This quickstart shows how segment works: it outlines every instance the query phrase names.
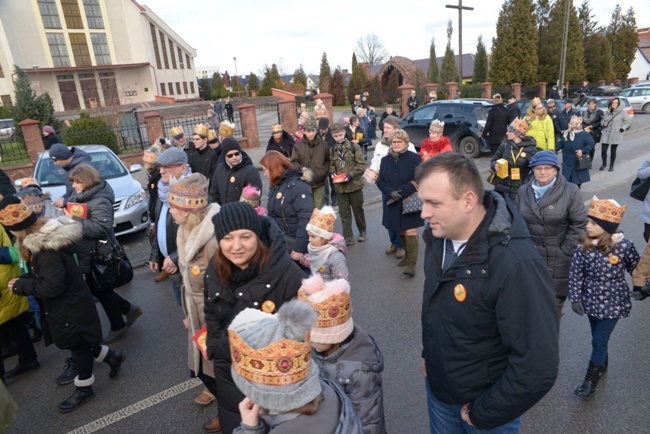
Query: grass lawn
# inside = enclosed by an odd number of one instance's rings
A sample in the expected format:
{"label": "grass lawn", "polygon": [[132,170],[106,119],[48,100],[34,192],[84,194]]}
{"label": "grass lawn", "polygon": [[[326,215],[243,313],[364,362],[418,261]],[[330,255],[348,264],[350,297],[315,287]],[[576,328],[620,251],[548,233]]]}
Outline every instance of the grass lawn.
{"label": "grass lawn", "polygon": [[23,164],[31,162],[30,157],[25,147],[21,144],[17,142],[0,142],[0,167],[10,166],[15,165]]}

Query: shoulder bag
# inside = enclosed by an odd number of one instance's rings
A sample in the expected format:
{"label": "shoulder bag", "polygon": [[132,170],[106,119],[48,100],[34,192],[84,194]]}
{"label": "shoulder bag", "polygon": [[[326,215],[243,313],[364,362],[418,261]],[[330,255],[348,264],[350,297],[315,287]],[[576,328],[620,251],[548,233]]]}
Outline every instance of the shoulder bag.
{"label": "shoulder bag", "polygon": [[631,186],[630,195],[633,198],[640,201],[644,201],[647,195],[650,190],[650,178],[642,179],[637,177],[633,182]]}
{"label": "shoulder bag", "polygon": [[104,229],[106,236],[106,240],[97,240],[94,248],[91,253],[91,274],[98,288],[102,290],[110,290],[121,286],[130,282],[133,278],[133,268],[123,248],[117,240],[113,231],[108,231]]}
{"label": "shoulder bag", "polygon": [[416,192],[405,198],[402,202],[402,214],[406,215],[411,214],[420,213],[422,209],[422,202],[419,197],[418,186],[414,181],[410,181],[415,188]]}
{"label": "shoulder bag", "polygon": [[590,169],[591,167],[591,159],[589,155],[588,154],[584,154],[576,160],[576,168],[579,170]]}

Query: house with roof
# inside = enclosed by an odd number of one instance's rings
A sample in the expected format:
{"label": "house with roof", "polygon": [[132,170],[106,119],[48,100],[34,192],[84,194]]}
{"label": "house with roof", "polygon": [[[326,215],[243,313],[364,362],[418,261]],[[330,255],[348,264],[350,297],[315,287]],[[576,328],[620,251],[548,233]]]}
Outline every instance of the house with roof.
{"label": "house with roof", "polygon": [[631,65],[631,70],[628,77],[638,77],[640,81],[650,80],[650,27],[638,28],[638,44],[635,58]]}

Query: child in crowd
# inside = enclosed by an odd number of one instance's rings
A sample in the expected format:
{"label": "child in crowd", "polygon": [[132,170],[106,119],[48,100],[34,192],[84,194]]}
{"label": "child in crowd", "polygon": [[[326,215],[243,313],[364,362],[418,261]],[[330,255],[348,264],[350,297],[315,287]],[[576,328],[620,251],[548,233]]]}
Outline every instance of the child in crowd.
{"label": "child in crowd", "polygon": [[431,122],[429,129],[429,136],[422,141],[420,149],[420,154],[423,163],[424,162],[439,153],[452,151],[453,149],[450,141],[447,137],[443,136],[443,132],[445,123],[436,119]]}
{"label": "child in crowd", "polygon": [[587,399],[594,395],[600,378],[606,373],[608,364],[608,341],[619,319],[629,316],[631,308],[630,293],[625,277],[625,272],[632,273],[639,261],[639,255],[633,243],[617,230],[626,208],[613,200],[598,200],[595,196],[589,206],[588,215],[587,230],[572,259],[569,277],[569,296],[574,312],[580,315],[587,313],[591,329],[592,341],[592,351],[585,380],[573,393]]}
{"label": "child in crowd", "polygon": [[242,189],[242,195],[240,201],[248,203],[252,205],[258,215],[266,217],[267,213],[266,209],[260,205],[261,199],[261,194],[260,189],[256,187],[249,184]]}
{"label": "child in crowd", "polygon": [[322,376],[339,384],[356,408],[362,423],[364,433],[385,434],[386,430],[384,418],[382,381],[383,361],[382,353],[373,337],[353,322],[349,283],[341,278],[325,283],[319,274],[304,280],[298,292],[298,298],[308,301],[318,314],[315,326],[311,330],[310,337],[314,360],[319,367]]}
{"label": "child in crowd", "polygon": [[16,195],[39,217],[57,218],[64,215],[62,210],[56,208],[52,205],[51,194],[48,192],[43,192],[37,180],[33,178],[23,178],[21,182],[21,187]]}
{"label": "child in crowd", "polygon": [[336,215],[332,207],[326,206],[319,210],[315,208],[306,229],[309,236],[308,253],[304,255],[300,261],[300,265],[311,269],[312,274],[319,274],[325,280],[343,279],[348,280],[348,269],[345,256],[346,251],[345,240],[341,235],[333,232],[336,219]]}
{"label": "child in crowd", "polygon": [[310,355],[311,350],[308,337],[317,315],[307,303],[299,300],[292,300],[282,305],[276,316],[256,309],[247,308],[235,317],[228,329],[229,341],[232,357],[232,374],[234,382],[246,397],[239,405],[242,421],[240,426],[234,430],[235,434],[298,433],[322,434],[343,433],[362,434],[358,417],[351,402],[339,387],[319,377],[319,370]]}

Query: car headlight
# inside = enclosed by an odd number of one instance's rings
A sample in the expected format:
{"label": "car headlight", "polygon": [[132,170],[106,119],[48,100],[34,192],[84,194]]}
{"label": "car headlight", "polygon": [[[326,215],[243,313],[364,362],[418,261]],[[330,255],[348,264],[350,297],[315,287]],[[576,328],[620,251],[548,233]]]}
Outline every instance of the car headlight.
{"label": "car headlight", "polygon": [[130,196],[127,201],[125,205],[125,209],[127,209],[145,200],[146,194],[144,190],[140,190],[139,192]]}

